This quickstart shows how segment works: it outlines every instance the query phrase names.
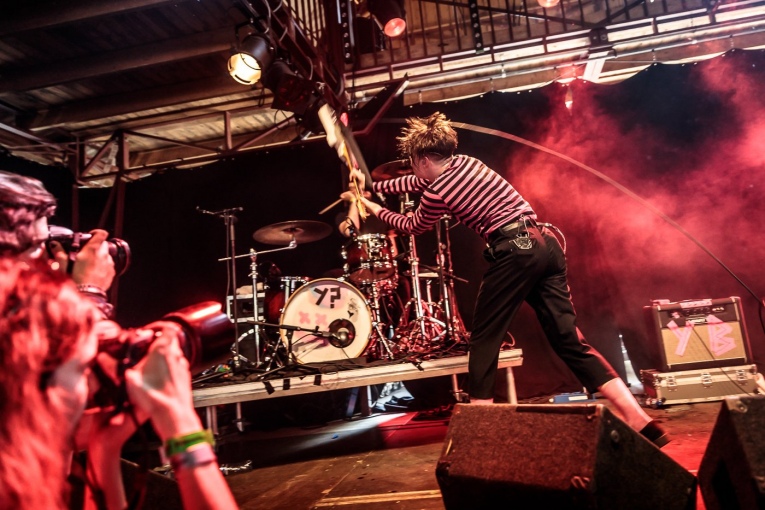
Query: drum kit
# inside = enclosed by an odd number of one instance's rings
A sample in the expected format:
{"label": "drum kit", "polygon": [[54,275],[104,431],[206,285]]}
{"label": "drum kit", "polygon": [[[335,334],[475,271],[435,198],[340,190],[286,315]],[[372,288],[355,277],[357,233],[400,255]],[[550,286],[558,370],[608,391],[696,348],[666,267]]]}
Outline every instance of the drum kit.
{"label": "drum kit", "polygon": [[[249,257],[251,285],[236,288],[236,296],[228,296],[228,315],[233,322],[249,325],[247,331],[237,337],[231,348],[234,364],[268,375],[286,368],[355,359],[363,356],[368,361],[425,359],[442,355],[451,350],[464,352],[468,336],[456,305],[454,280],[462,280],[452,273],[449,233],[451,217],[444,216],[437,226],[436,267],[423,266],[428,272],[421,272],[415,235],[405,237],[405,247],[399,255],[395,240],[384,234],[364,234],[353,236],[340,250],[344,261],[342,277],[313,279],[305,276],[285,276],[272,262],[259,262],[259,255],[290,249],[325,238],[332,232],[332,227],[324,222],[297,220],[268,225],[254,232],[253,239],[259,243],[281,246],[221,260]],[[404,162],[393,162],[377,168],[372,172],[372,178],[385,179],[406,173]],[[413,204],[406,195],[401,197],[402,212],[412,211]]]}

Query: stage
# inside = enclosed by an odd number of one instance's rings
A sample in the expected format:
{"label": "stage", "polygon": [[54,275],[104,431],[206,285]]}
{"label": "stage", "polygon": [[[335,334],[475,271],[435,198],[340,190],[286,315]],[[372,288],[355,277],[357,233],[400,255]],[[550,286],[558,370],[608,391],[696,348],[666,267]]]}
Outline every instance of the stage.
{"label": "stage", "polygon": [[[289,372],[283,371],[268,377],[253,374],[253,378],[258,378],[263,380],[217,383],[213,379],[204,387],[193,389],[194,407],[204,408],[207,424],[217,436],[219,427],[217,405],[235,404],[237,419],[241,419],[241,403],[251,401],[346,389],[365,388],[359,403],[362,416],[370,415],[368,386],[392,382],[448,376],[452,376],[452,392],[456,397],[462,392],[455,375],[467,372],[468,354],[451,355],[444,354],[439,358],[422,360],[415,358],[365,365],[362,360],[318,365],[305,365],[293,367]],[[513,368],[522,364],[522,349],[509,349],[500,352],[498,365],[500,372],[504,372],[508,398],[511,403],[517,402]]]}
{"label": "stage", "polygon": [[[257,431],[223,436],[219,449],[219,458],[224,464],[250,460],[254,469],[227,478],[241,509],[295,510],[299,509],[342,508],[350,510],[399,509],[441,510],[445,508],[436,477],[436,465],[441,455],[450,417],[426,412],[406,412],[402,413],[375,413],[367,417],[358,416],[316,427],[286,428],[269,431]],[[646,408],[650,416],[661,421],[672,435],[672,441],[656,455],[666,455],[693,474],[697,473],[720,407],[720,402]],[[696,509],[705,509],[702,497],[697,493]],[[502,431],[497,431],[497,448],[502,448]],[[597,403],[608,405],[605,400],[599,399]],[[566,452],[561,452],[561,458],[565,460]]]}
{"label": "stage", "polygon": [[[216,417],[216,448],[221,468],[241,509],[291,510],[333,508],[352,510],[446,510],[436,469],[446,447],[453,448],[448,425],[469,405],[453,403],[432,408],[424,407],[407,392],[406,383],[452,379],[466,369],[466,355],[446,359],[423,362],[421,370],[410,363],[343,371],[322,376],[322,385],[314,385],[314,377],[290,378],[290,389],[275,381],[271,393],[262,382],[218,386],[194,391],[195,405]],[[477,421],[462,430],[461,437],[482,437],[484,453],[476,456],[475,464],[491,466],[490,473],[535,470],[535,460],[548,445],[556,442],[552,461],[583,474],[590,468],[599,473],[609,472],[612,487],[655,486],[657,494],[674,493],[672,479],[697,475],[724,402],[716,401],[655,406],[645,405],[645,411],[671,434],[671,442],[660,450],[630,429],[622,430],[622,440],[614,439],[612,428],[602,436],[574,432],[571,428],[544,421],[521,430],[500,417],[499,407],[515,407],[504,404],[484,405]],[[327,420],[324,412],[332,394],[345,397],[354,389],[399,379],[391,394],[377,399],[410,406],[395,412],[389,406],[371,402],[366,413],[357,410],[343,418]],[[560,394],[519,400],[520,406],[555,418],[576,407],[612,410],[611,404],[596,393],[590,401],[548,405],[561,401]],[[587,446],[601,437],[626,447],[600,464],[594,464]],[[150,487],[146,509],[170,509],[167,494]],[[520,351],[504,351],[502,361],[509,375],[521,362]],[[699,482],[695,498],[682,496],[693,504],[689,510],[706,510]],[[757,419],[763,405],[761,396],[752,395],[752,418]],[[641,384],[630,387],[638,402],[650,402]],[[662,464],[661,473],[649,473],[652,465]],[[643,444],[637,450],[626,448],[636,441]],[[277,414],[289,417],[287,421],[275,421]],[[741,401],[734,399],[732,403],[740,409]],[[722,451],[719,440],[714,451]],[[662,504],[650,508],[670,508]],[[727,436],[739,437],[728,430]],[[671,469],[664,471],[669,461]]]}

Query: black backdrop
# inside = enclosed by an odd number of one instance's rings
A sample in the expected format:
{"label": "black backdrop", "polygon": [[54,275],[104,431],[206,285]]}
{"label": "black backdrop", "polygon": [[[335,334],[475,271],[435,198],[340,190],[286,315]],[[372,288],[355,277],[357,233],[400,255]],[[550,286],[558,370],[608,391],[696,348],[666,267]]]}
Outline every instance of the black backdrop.
{"label": "black backdrop", "polygon": [[[369,136],[357,139],[369,169],[396,158],[394,139],[405,117],[443,111],[451,120],[499,131],[493,135],[460,128],[460,152],[476,156],[507,177],[534,206],[541,220],[553,223],[565,233],[568,251],[570,282],[583,333],[622,372],[621,337],[636,368],[656,368],[655,348],[642,318],[643,307],[657,297],[673,300],[742,296],[755,360],[762,359],[764,349],[758,302],[748,291],[762,296],[765,280],[760,269],[763,175],[765,152],[761,147],[763,97],[758,93],[764,60],[761,52],[739,52],[694,66],[654,66],[617,85],[572,84],[574,105],[570,112],[562,105],[566,89],[559,84],[521,93],[496,93],[456,102],[408,107],[396,104]],[[227,287],[226,264],[217,260],[225,255],[226,231],[222,220],[195,211],[243,207],[235,227],[237,253],[273,248],[253,241],[252,232],[265,225],[290,220],[319,220],[333,225],[339,207],[322,216],[317,213],[339,196],[344,170],[334,152],[321,140],[285,148],[248,154],[196,169],[167,171],[127,184],[124,236],[133,250],[133,265],[119,281],[118,320],[126,326],[139,326],[171,311],[204,300],[224,301]],[[570,373],[552,354],[531,311],[524,308],[510,330],[524,352],[524,365],[516,370],[519,398],[582,389]],[[341,265],[342,237],[335,230],[328,238],[261,258],[275,261],[284,275],[316,277]],[[458,304],[468,327],[483,263],[481,239],[460,224],[451,230],[455,273],[470,283],[457,285]],[[64,170],[39,167],[5,156],[2,168],[38,176],[62,199],[56,222],[69,226],[71,180]],[[80,230],[96,227],[109,190],[80,190]],[[435,244],[432,232],[418,237],[418,248],[424,264],[433,264]],[[248,284],[248,259],[237,263],[237,286]],[[659,208],[699,241],[700,246],[650,208]],[[708,249],[736,274],[734,278],[703,249]],[[548,150],[529,147],[522,140],[531,140]],[[557,156],[553,151],[588,166],[583,167]],[[502,133],[522,137],[520,142],[509,140]]]}

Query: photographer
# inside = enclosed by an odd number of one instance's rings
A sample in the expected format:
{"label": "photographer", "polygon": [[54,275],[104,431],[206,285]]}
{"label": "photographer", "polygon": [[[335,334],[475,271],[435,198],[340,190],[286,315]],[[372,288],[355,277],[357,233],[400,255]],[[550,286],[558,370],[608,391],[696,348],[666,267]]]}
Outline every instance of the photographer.
{"label": "photographer", "polygon": [[[220,471],[209,440],[209,432],[203,431],[192,402],[189,369],[179,345],[180,326],[167,322],[155,322],[138,331],[123,332],[115,323],[101,321],[91,301],[83,298],[72,282],[39,262],[0,257],[0,360],[0,508],[39,509],[64,509],[69,507],[69,487],[67,482],[72,450],[86,448],[85,483],[87,489],[86,508],[127,509],[127,501],[121,481],[119,453],[123,442],[130,436],[142,419],[151,416],[152,424],[168,450],[185,509],[236,508],[236,504]],[[128,399],[135,409],[115,414],[107,409],[84,409],[94,390],[92,372],[110,357],[102,351],[102,339],[116,334],[149,334],[152,339],[146,353],[135,366],[126,370],[124,376]]]}
{"label": "photographer", "polygon": [[[43,186],[41,182],[35,179],[7,172],[0,171],[0,255],[17,257],[21,260],[31,260],[46,257],[46,243],[49,238],[48,219],[54,215],[57,200]],[[107,241],[108,233],[103,230],[93,230],[91,239],[74,255],[74,260],[70,261],[69,255],[59,242],[49,242],[52,255],[51,265],[63,272],[70,272],[72,279],[80,291],[95,303],[105,318],[110,318],[113,311],[107,300],[106,291],[110,288],[115,275],[114,259],[110,255]]]}

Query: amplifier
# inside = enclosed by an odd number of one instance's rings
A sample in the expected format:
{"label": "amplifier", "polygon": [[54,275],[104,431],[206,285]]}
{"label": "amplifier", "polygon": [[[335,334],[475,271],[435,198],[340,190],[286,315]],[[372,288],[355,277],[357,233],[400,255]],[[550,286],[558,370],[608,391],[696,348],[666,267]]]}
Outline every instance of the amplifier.
{"label": "amplifier", "polygon": [[[240,294],[236,296],[236,307],[237,323],[250,322],[255,320],[253,294]],[[265,292],[258,292],[258,321],[265,321],[264,310]],[[234,310],[232,306],[235,297],[230,295],[227,298],[227,314],[231,322],[234,322]]]}
{"label": "amplifier", "polygon": [[728,298],[689,300],[678,302],[654,301],[652,305],[644,307],[644,312],[650,339],[657,342],[662,365],[658,370],[665,372],[751,364],[751,352],[739,296]]}

